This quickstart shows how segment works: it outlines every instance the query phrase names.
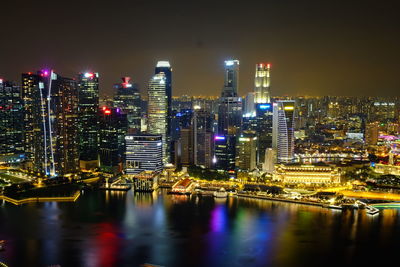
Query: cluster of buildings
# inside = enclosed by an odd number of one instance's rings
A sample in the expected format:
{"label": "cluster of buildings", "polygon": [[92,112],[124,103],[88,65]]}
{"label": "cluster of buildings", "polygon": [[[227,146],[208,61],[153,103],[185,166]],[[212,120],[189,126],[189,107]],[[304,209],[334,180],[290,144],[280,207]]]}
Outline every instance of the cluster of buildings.
{"label": "cluster of buildings", "polygon": [[321,162],[332,164],[348,160],[370,160],[370,154],[375,152],[380,163],[387,156],[387,161],[393,165],[397,165],[399,152],[399,98],[390,99],[373,97],[271,97],[271,63],[256,63],[253,90],[243,97],[239,94],[240,61],[236,60],[226,60],[224,66],[224,83],[219,97],[172,97],[173,79],[172,67],[168,61],[158,61],[147,86],[147,97],[143,98],[138,86],[128,77],[123,77],[122,82],[114,85],[115,96],[102,104],[99,95],[99,74],[95,72],[80,73],[75,78],[66,78],[49,69],[22,74],[21,85],[0,78],[0,161],[4,163],[20,162],[22,167],[36,175],[50,177],[75,175],[81,170],[99,169],[104,172],[115,174],[123,173],[134,176],[148,171],[160,173],[168,163],[178,167],[195,165],[226,173],[235,178],[238,172],[250,172],[255,170],[272,174],[279,179],[284,173],[301,172],[296,181],[313,181],[312,171],[322,174],[324,181],[337,182],[337,172],[327,167],[309,167],[312,163]]}

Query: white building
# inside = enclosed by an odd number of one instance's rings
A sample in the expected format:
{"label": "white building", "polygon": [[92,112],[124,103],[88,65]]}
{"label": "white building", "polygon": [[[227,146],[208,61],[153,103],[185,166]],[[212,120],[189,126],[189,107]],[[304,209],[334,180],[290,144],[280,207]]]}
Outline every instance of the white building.
{"label": "white building", "polygon": [[293,161],[294,157],[294,117],[295,101],[291,100],[280,100],[273,104],[273,139],[272,143],[273,147],[277,150],[277,163],[288,163]]}

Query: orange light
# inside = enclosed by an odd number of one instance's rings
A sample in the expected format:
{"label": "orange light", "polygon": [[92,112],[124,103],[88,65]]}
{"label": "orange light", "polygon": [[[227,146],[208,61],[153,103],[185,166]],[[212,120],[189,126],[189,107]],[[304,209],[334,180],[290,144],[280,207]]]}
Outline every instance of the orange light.
{"label": "orange light", "polygon": [[109,109],[105,110],[104,109],[104,113],[108,115],[111,114],[111,110],[107,110]]}

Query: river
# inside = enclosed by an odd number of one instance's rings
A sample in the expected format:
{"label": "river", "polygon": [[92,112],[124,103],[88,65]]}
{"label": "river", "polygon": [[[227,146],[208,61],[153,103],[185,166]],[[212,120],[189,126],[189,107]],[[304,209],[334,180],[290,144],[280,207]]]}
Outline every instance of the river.
{"label": "river", "polygon": [[371,216],[362,211],[340,211],[305,205],[233,197],[216,200],[212,197],[167,195],[164,191],[148,193],[91,191],[85,191],[75,203],[34,203],[18,206],[0,201],[0,239],[6,240],[6,249],[0,252],[0,261],[10,266],[48,266],[58,264],[62,266],[139,266],[144,263],[149,263],[164,266],[331,266],[343,266],[359,264],[370,265],[376,262],[381,265],[397,258],[400,239],[400,210],[393,209],[383,210],[378,216]]}

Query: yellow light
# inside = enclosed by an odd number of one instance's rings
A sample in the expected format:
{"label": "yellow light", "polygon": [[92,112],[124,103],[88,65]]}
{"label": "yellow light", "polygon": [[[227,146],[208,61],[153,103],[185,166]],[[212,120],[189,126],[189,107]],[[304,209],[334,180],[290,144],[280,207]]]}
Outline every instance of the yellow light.
{"label": "yellow light", "polygon": [[284,110],[294,110],[294,106],[286,106],[285,105]]}

